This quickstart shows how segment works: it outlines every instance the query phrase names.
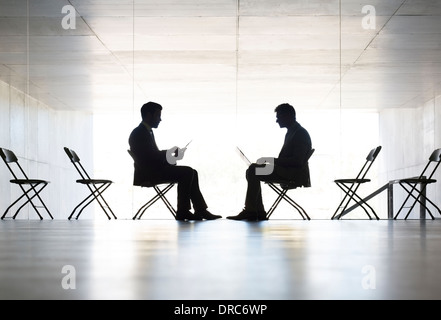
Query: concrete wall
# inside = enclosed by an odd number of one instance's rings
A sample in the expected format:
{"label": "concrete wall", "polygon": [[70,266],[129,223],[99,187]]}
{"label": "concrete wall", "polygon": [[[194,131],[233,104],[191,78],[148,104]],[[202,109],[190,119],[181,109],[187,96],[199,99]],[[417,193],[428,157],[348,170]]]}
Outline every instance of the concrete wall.
{"label": "concrete wall", "polygon": [[[74,183],[79,176],[64,152],[63,147],[67,146],[77,150],[85,166],[93,170],[93,121],[92,114],[87,112],[59,111],[55,110],[9,85],[0,80],[0,147],[9,149],[14,152],[19,159],[19,162],[30,178],[49,180],[50,184],[42,191],[41,195],[55,219],[67,219],[71,211],[87,192],[83,186]],[[9,182],[12,176],[2,161],[0,168],[0,211],[2,215],[6,209],[21,193],[19,187]],[[28,206],[21,210],[16,219],[39,219],[32,207]],[[94,217],[94,210],[92,208],[83,212],[84,219]],[[45,219],[49,217],[44,211],[40,210]],[[10,217],[15,213],[15,209],[7,215]]]}
{"label": "concrete wall", "polygon": [[[441,98],[439,95],[418,108],[406,109],[393,109],[383,110],[380,114],[380,142],[383,147],[383,157],[380,158],[380,170],[379,179],[385,182],[396,179],[408,177],[418,176],[426,165],[431,154],[434,149],[441,148]],[[440,182],[427,186],[427,195],[439,206],[441,206]],[[395,214],[404,200],[406,193],[399,185],[394,185],[394,198]],[[419,218],[419,208],[417,205],[408,218]],[[441,168],[439,168],[435,177],[439,181],[441,178]],[[435,217],[439,217],[439,213],[435,210],[431,210]],[[408,210],[400,214],[399,218],[404,218]]]}

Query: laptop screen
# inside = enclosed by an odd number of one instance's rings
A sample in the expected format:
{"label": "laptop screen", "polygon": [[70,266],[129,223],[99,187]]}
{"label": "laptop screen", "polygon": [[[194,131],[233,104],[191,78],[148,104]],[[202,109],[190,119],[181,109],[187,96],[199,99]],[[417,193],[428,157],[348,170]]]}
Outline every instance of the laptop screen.
{"label": "laptop screen", "polygon": [[243,160],[247,165],[251,165],[252,162],[250,161],[239,147],[236,147],[237,151]]}

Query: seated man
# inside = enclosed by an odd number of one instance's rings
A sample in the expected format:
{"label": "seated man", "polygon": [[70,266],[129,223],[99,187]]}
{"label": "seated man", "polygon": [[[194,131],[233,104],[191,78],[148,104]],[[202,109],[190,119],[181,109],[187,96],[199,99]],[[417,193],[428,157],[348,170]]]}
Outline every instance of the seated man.
{"label": "seated man", "polygon": [[248,184],[244,210],[237,215],[227,217],[227,219],[238,220],[266,220],[266,213],[262,202],[261,181],[294,181],[300,185],[306,186],[310,184],[309,167],[307,162],[307,158],[312,146],[310,136],[307,130],[302,127],[296,120],[296,115],[294,107],[287,103],[276,106],[276,121],[281,128],[287,128],[287,132],[285,138],[283,146],[279,154],[278,158],[262,158],[258,160],[258,164],[254,163],[250,165],[246,172],[246,177]]}
{"label": "seated man", "polygon": [[[155,184],[170,182],[177,182],[178,186],[177,209],[176,220],[212,220],[220,218],[222,216],[212,214],[207,210],[207,206],[199,188],[198,175],[197,171],[190,167],[186,166],[177,166],[176,161],[182,159],[185,149],[175,147],[169,150],[159,150],[156,144],[153,133],[153,128],[157,128],[161,120],[162,105],[152,102],[148,102],[142,106],[141,111],[142,120],[141,124],[132,131],[129,138],[130,150],[134,153],[135,159],[134,184],[139,186],[148,181],[149,182]],[[195,211],[194,214],[190,212],[192,202]]]}

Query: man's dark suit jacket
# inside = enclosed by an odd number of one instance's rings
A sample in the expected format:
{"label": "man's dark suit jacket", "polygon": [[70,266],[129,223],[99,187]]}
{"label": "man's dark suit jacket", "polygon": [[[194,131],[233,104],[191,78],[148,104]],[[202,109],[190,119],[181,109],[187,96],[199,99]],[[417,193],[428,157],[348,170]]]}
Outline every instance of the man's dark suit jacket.
{"label": "man's dark suit jacket", "polygon": [[301,126],[297,121],[291,128],[288,128],[283,146],[279,154],[278,158],[275,159],[274,164],[275,164],[274,171],[276,174],[287,179],[291,179],[295,181],[300,185],[309,187],[311,186],[310,179],[309,165],[308,164],[307,157],[312,147],[311,139],[308,131]]}
{"label": "man's dark suit jacket", "polygon": [[134,179],[133,184],[138,186],[148,181],[153,183],[158,182],[156,176],[164,167],[170,166],[166,158],[166,150],[159,150],[152,134],[142,122],[141,124],[132,131],[129,138],[130,149],[135,156],[134,171]]}

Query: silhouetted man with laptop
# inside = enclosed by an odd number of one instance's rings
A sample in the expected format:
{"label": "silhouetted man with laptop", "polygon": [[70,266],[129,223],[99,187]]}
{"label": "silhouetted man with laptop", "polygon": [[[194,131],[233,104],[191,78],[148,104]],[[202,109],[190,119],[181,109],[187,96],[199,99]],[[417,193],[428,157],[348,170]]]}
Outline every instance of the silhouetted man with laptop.
{"label": "silhouetted man with laptop", "polygon": [[248,184],[245,202],[245,207],[242,212],[235,216],[230,216],[226,219],[237,220],[266,220],[266,214],[262,200],[261,185],[261,181],[266,181],[270,182],[279,181],[295,181],[297,185],[310,186],[310,180],[309,168],[307,160],[312,147],[310,135],[297,121],[294,107],[286,103],[276,107],[276,121],[281,128],[287,128],[287,132],[285,138],[283,146],[277,158],[261,158],[257,162],[250,165],[246,172],[246,177]]}
{"label": "silhouetted man with laptop", "polygon": [[[199,188],[198,175],[197,171],[190,167],[176,165],[177,160],[181,160],[183,158],[186,148],[182,148],[175,147],[168,150],[159,150],[156,144],[153,132],[153,129],[158,127],[161,120],[162,106],[154,102],[148,102],[142,106],[141,110],[142,122],[131,133],[129,139],[130,149],[134,155],[135,159],[134,170],[134,185],[141,186],[147,181],[154,184],[170,182],[177,182],[178,186],[178,195],[176,220],[213,220],[222,217],[211,213],[207,210],[207,205]],[[191,204],[193,205],[194,213],[190,212]]]}

